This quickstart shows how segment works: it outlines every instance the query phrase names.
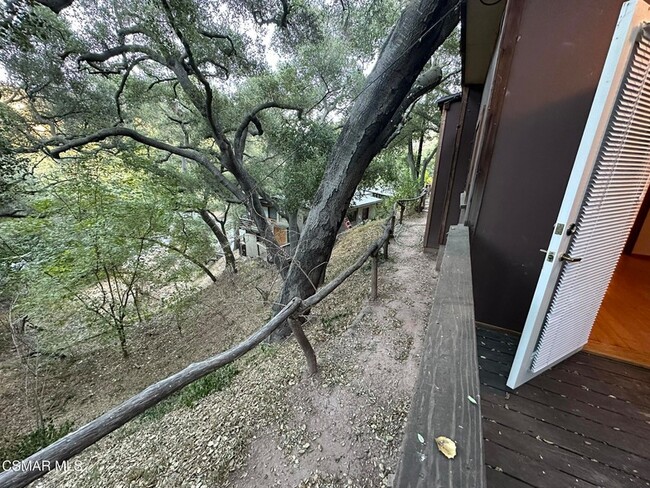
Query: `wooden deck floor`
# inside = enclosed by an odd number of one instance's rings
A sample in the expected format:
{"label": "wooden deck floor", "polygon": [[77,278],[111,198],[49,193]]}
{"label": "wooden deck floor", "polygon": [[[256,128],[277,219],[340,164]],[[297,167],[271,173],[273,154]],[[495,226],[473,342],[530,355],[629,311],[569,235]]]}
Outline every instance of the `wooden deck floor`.
{"label": "wooden deck floor", "polygon": [[650,370],[581,352],[511,393],[504,385],[519,338],[485,329],[477,328],[485,457],[488,487],[495,488],[526,487],[633,487],[650,486]]}

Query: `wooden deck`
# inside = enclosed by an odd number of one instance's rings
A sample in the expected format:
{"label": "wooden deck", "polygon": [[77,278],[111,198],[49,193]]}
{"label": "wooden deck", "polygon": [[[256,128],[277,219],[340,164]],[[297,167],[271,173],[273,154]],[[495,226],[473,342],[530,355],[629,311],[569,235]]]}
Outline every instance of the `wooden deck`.
{"label": "wooden deck", "polygon": [[650,486],[650,370],[580,352],[513,392],[504,385],[519,338],[479,327],[477,332],[481,390],[481,408],[483,419],[484,449],[488,487],[495,488],[527,487],[550,488],[579,487],[633,487]]}

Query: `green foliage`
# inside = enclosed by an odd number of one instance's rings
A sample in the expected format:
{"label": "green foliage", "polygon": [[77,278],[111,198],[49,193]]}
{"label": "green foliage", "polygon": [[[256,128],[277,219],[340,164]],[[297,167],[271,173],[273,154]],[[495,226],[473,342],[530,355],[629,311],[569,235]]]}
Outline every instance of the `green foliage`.
{"label": "green foliage", "polygon": [[212,393],[222,391],[230,386],[234,378],[239,372],[235,365],[230,363],[213,372],[189,385],[176,394],[166,399],[143,413],[141,417],[143,420],[152,421],[158,420],[168,413],[181,406],[188,407],[193,407],[199,401]]}
{"label": "green foliage", "polygon": [[328,123],[304,119],[288,123],[278,123],[276,128],[269,137],[269,151],[278,155],[280,163],[271,183],[274,193],[282,196],[281,205],[286,212],[294,212],[304,207],[310,203],[319,185],[323,175],[329,154],[337,136],[332,127]]}
{"label": "green foliage", "polygon": [[[148,306],[154,306],[160,297],[154,292],[169,283],[183,283],[195,278],[197,267],[169,246],[203,263],[216,254],[214,239],[206,225],[191,210],[197,204],[203,204],[203,197],[190,191],[179,193],[176,188],[166,186],[167,180],[149,172],[127,166],[120,159],[96,155],[77,159],[65,166],[53,168],[40,178],[47,190],[39,191],[31,203],[34,217],[0,221],[0,280],[4,283],[2,294],[11,300],[18,293],[17,311],[28,315],[54,337],[74,323],[85,325],[74,334],[91,335],[104,328],[112,331],[126,354],[126,327],[148,317]],[[70,339],[64,334],[56,340],[66,342]]]}
{"label": "green foliage", "polygon": [[[66,435],[72,431],[73,426],[72,422],[67,421],[57,426],[51,420],[47,420],[44,426],[29,433],[15,440],[13,444],[0,447],[0,462],[7,460],[13,461],[16,460],[22,460],[53,443]],[[4,470],[0,467],[0,471]]]}
{"label": "green foliage", "polygon": [[231,363],[230,363],[189,385],[180,392],[179,403],[185,406],[190,407],[194,406],[198,401],[214,392],[218,392],[223,390],[231,384],[234,378],[239,372],[237,368]]}
{"label": "green foliage", "polygon": [[400,181],[400,183],[397,187],[392,199],[396,200],[405,199],[409,199],[417,197],[422,189],[423,188],[419,185],[419,181],[405,178]]}
{"label": "green foliage", "polygon": [[[144,319],[163,301],[157,292],[163,289],[176,307],[192,306],[181,295],[195,277],[196,269],[215,255],[215,239],[193,211],[208,208],[222,213],[238,192],[230,192],[216,173],[233,182],[233,174],[249,173],[254,177],[238,190],[275,198],[284,213],[294,213],[311,203],[345,118],[382,43],[401,10],[401,0],[355,0],[338,3],[313,0],[274,2],[263,0],[171,0],[167,2],[106,0],[78,2],[61,16],[33,3],[0,18],[3,35],[0,62],[9,79],[0,107],[0,191],[10,204],[20,200],[30,206],[30,218],[0,222],[0,298],[19,298],[16,307],[52,336],[88,336],[110,330],[126,353],[127,328]],[[408,184],[407,146],[421,140],[419,158],[434,148],[439,121],[434,99],[457,84],[454,77],[439,90],[423,98],[410,112],[392,146],[372,163],[361,186]],[[200,165],[120,136],[102,139],[63,153],[60,160],[51,159],[40,149],[115,127],[129,128],[170,146],[188,148],[202,156]],[[450,40],[434,60],[443,64],[447,76],[458,67],[457,38]],[[255,107],[270,101],[290,108],[270,108],[251,114]],[[226,156],[245,139],[245,147],[239,147],[237,165]],[[237,207],[229,215],[242,215],[244,206]],[[213,110],[209,117],[205,108],[211,98]],[[123,45],[131,48],[115,56]],[[243,129],[246,137],[235,141]]]}

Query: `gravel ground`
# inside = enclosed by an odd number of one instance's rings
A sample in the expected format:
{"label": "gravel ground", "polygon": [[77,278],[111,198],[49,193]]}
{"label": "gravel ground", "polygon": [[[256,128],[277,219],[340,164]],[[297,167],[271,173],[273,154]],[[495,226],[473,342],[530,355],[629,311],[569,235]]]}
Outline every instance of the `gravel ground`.
{"label": "gravel ground", "polygon": [[[54,472],[32,485],[42,487],[269,487],[391,487],[417,370],[422,339],[435,284],[434,267],[435,257],[421,252],[425,221],[424,214],[410,218],[397,228],[395,243],[391,243],[389,260],[380,263],[379,300],[368,303],[370,266],[365,266],[314,311],[305,329],[315,348],[320,364],[319,375],[308,377],[301,352],[293,341],[259,348],[237,362],[240,372],[226,390],[209,395],[192,407],[180,407],[158,418],[142,418],[131,422],[75,458],[80,471]],[[348,233],[337,246],[328,272],[331,276],[354,260],[381,230],[377,222]],[[236,324],[264,316],[268,309],[257,307],[252,315],[242,314],[236,306],[219,312],[227,323]],[[234,327],[226,342],[230,343],[261,325],[262,320],[245,327]],[[250,290],[270,276],[265,270],[256,280],[249,280]]]}

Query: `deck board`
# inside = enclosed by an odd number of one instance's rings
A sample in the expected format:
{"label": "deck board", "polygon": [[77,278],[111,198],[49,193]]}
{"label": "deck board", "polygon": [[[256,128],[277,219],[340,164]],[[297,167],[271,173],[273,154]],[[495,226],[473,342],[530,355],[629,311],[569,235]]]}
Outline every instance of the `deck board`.
{"label": "deck board", "polygon": [[581,352],[514,391],[505,386],[518,337],[478,327],[477,341],[481,387],[481,402],[488,487],[602,486],[607,487],[650,486],[650,414],[648,394],[650,390],[650,370],[609,360]]}
{"label": "deck board", "polygon": [[520,432],[504,425],[489,421],[484,423],[484,432],[486,437],[499,444],[505,446],[526,456],[541,461],[546,465],[551,465],[555,469],[568,474],[570,473],[596,486],[614,487],[623,486],[644,486],[643,481],[618,470],[601,464],[594,470],[594,462],[587,458],[566,450],[556,445],[547,443],[543,439],[520,435]]}
{"label": "deck board", "polygon": [[487,485],[488,487],[509,488],[528,488],[532,486],[505,473],[501,470],[497,470],[496,468],[487,466],[486,473]]}

